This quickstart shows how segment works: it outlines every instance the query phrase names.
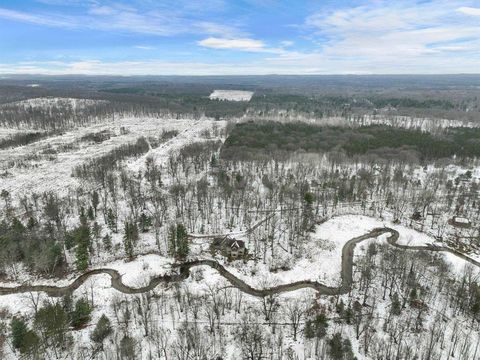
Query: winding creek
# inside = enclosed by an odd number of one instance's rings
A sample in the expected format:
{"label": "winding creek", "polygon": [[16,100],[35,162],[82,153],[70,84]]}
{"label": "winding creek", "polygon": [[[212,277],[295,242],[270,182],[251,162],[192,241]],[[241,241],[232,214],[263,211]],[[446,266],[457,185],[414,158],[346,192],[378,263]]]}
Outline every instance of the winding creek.
{"label": "winding creek", "polygon": [[60,297],[72,293],[82,285],[86,280],[92,276],[103,274],[109,275],[111,279],[111,286],[118,291],[127,294],[137,294],[147,292],[162,284],[166,284],[183,281],[189,277],[191,268],[199,266],[209,266],[214,269],[234,286],[243,292],[253,296],[260,297],[307,288],[312,288],[322,295],[338,295],[348,293],[351,289],[353,281],[353,264],[354,250],[357,244],[365,240],[378,237],[389,232],[390,234],[386,241],[392,246],[405,250],[422,250],[440,252],[449,252],[480,268],[480,262],[472,259],[461,253],[449,248],[429,245],[423,246],[398,245],[399,232],[391,228],[383,228],[376,228],[366,234],[349,240],[343,247],[342,252],[341,275],[341,285],[337,287],[331,287],[312,280],[304,280],[262,289],[254,288],[228,271],[224,266],[213,260],[195,260],[173,265],[173,267],[179,269],[177,273],[158,276],[151,279],[148,285],[141,287],[131,287],[123,283],[122,276],[117,270],[106,268],[94,269],[79,276],[70,284],[62,287],[50,285],[23,285],[15,287],[0,287],[0,295],[16,294],[32,292],[43,292],[52,297]]}

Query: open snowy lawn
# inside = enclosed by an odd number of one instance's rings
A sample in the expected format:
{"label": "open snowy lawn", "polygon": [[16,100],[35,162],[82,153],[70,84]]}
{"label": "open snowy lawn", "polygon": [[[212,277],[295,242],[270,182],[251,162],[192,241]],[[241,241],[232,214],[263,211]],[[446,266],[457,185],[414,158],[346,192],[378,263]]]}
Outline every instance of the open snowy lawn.
{"label": "open snowy lawn", "polygon": [[151,278],[169,273],[171,272],[173,262],[173,259],[152,254],[139,257],[129,262],[121,260],[108,264],[108,268],[116,269],[122,276],[122,280],[124,284],[133,287],[139,287],[147,285],[150,281]]}

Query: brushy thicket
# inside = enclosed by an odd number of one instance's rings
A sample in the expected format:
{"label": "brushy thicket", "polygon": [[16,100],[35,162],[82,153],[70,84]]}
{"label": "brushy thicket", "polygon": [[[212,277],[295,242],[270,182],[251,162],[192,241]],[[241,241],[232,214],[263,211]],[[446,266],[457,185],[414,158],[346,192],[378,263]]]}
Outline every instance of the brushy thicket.
{"label": "brushy thicket", "polygon": [[0,139],[0,149],[5,149],[13,147],[22,146],[27,145],[45,138],[53,135],[53,132],[29,132],[25,133],[18,133],[4,139]]}

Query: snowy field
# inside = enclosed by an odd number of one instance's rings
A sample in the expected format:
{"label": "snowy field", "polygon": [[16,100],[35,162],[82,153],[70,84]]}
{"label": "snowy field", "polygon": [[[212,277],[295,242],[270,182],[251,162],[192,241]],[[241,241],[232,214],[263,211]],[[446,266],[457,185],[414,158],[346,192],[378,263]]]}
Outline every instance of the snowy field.
{"label": "snowy field", "polygon": [[[159,162],[166,161],[170,152],[177,150],[181,147],[201,138],[201,134],[214,128],[222,128],[225,123],[206,120],[170,119],[125,117],[115,119],[115,122],[106,122],[85,127],[54,136],[23,146],[8,149],[0,150],[0,172],[5,174],[2,178],[2,189],[8,190],[14,199],[19,195],[54,191],[60,195],[64,194],[71,188],[80,185],[79,181],[71,176],[73,168],[92,159],[103,155],[123,144],[135,142],[140,136],[158,138],[166,131],[179,131],[177,136],[128,164],[130,170],[136,170],[145,163],[145,159],[150,156]],[[109,139],[100,143],[83,143],[77,146],[78,139],[88,134],[97,133],[108,130],[112,135]],[[17,166],[25,161],[26,166]],[[6,129],[4,133],[12,133]],[[12,167],[12,163],[18,164]]]}
{"label": "snowy field", "polygon": [[212,100],[236,101],[246,101],[246,102],[250,101],[254,93],[250,91],[232,90],[215,90],[210,94],[209,98]]}

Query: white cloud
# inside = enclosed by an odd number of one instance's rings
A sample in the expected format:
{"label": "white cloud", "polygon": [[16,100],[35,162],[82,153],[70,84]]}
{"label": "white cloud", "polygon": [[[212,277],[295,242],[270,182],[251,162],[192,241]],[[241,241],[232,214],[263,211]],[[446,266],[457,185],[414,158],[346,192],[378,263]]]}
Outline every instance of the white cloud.
{"label": "white cloud", "polygon": [[115,13],[115,11],[112,7],[106,6],[93,6],[90,10],[89,8],[89,13],[95,15],[111,15]]}
{"label": "white cloud", "polygon": [[71,19],[60,16],[47,16],[31,14],[8,9],[0,8],[0,18],[3,18],[11,20],[30,23],[39,25],[43,25],[57,27],[72,27],[76,25],[70,21]]}
{"label": "white cloud", "polygon": [[134,47],[141,50],[155,50],[156,48],[152,46],[142,45],[138,45]]}
{"label": "white cloud", "polygon": [[77,15],[67,15],[56,12],[43,12],[37,13],[12,10],[0,7],[0,18],[39,25],[54,27],[82,29],[91,29],[105,31],[111,31],[162,36],[171,36],[188,33],[199,34],[205,34],[230,36],[242,34],[236,26],[221,24],[215,22],[198,20],[195,16],[191,17],[184,13],[167,8],[163,8],[140,11],[132,6],[116,4],[111,6],[102,6],[96,5],[89,7],[83,12]]}
{"label": "white cloud", "polygon": [[246,38],[232,39],[209,37],[198,42],[198,45],[205,47],[217,49],[232,49],[246,51],[257,52],[261,52],[266,50],[266,46],[262,41],[258,40],[250,39]]}
{"label": "white cloud", "polygon": [[480,16],[480,8],[466,7],[461,7],[456,10],[459,12],[467,15],[474,16]]}
{"label": "white cloud", "polygon": [[[456,1],[436,1],[419,3],[411,0],[395,3],[380,1],[374,2],[369,5],[339,10],[329,13],[316,13],[306,19],[305,26],[314,32],[312,36],[318,45],[320,53],[331,58],[347,58],[359,60],[370,60],[373,69],[376,64],[389,61],[400,66],[411,61],[419,61],[423,58],[429,60],[433,68],[437,62],[442,63],[442,55],[447,60],[451,61],[451,56],[460,52],[471,53],[478,57],[480,34],[480,24],[455,17]],[[461,64],[462,60],[456,63]]]}
{"label": "white cloud", "polygon": [[217,35],[224,37],[246,36],[247,34],[239,29],[235,26],[226,25],[212,22],[208,21],[200,21],[195,23],[195,27],[197,28],[199,33],[204,33],[208,34]]}
{"label": "white cloud", "polygon": [[285,40],[284,41],[280,41],[282,42],[280,43],[282,47],[290,47],[294,45],[294,42],[293,41]]}

